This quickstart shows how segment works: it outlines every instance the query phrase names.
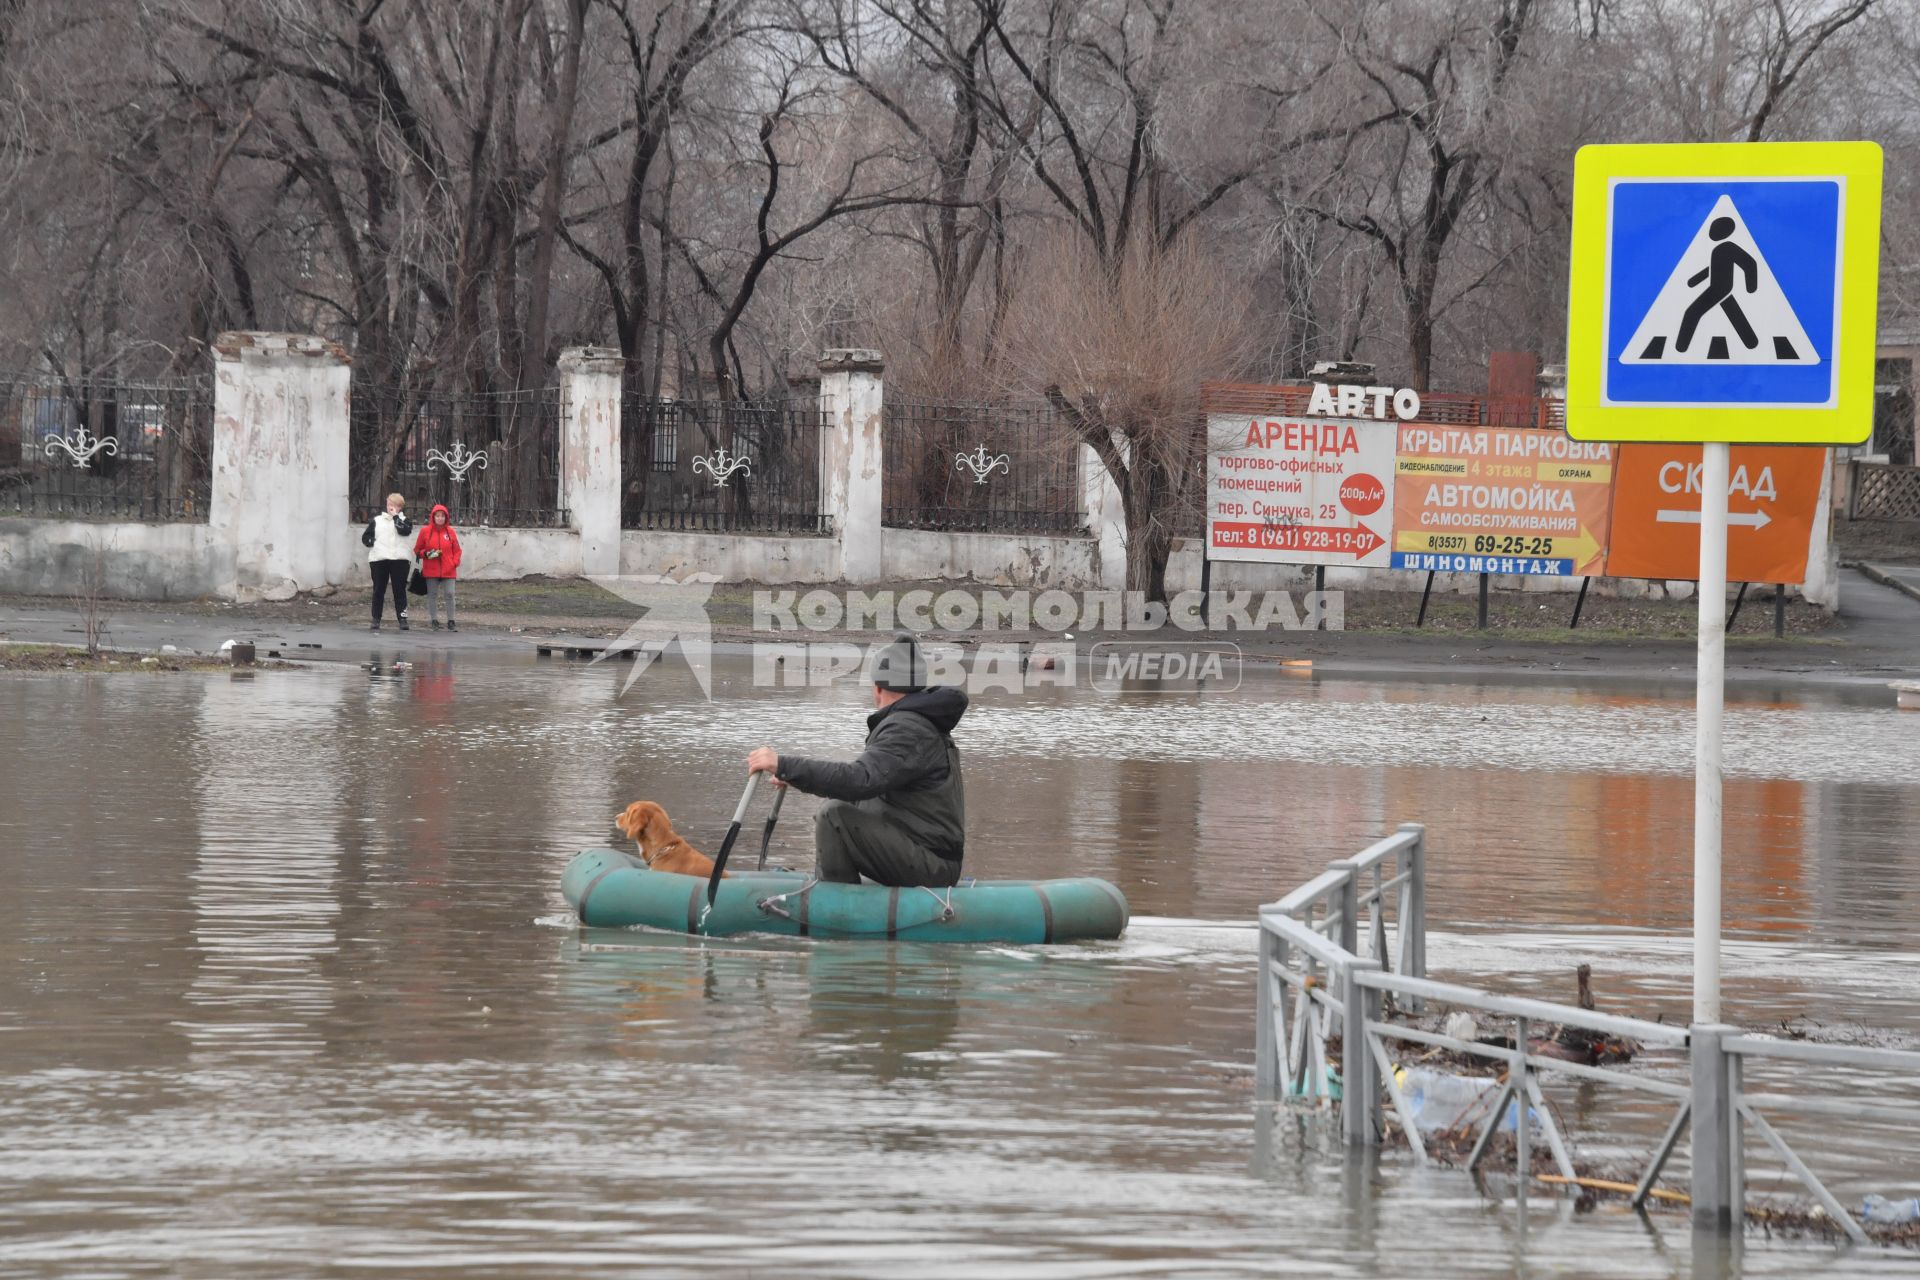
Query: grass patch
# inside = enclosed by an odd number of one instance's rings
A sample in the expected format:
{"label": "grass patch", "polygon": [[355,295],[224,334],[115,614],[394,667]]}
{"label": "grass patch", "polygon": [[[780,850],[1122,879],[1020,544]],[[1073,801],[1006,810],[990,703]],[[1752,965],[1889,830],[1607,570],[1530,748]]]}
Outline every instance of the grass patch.
{"label": "grass patch", "polygon": [[20,644],[0,643],[0,672],[97,673],[132,673],[247,670],[259,668],[292,669],[296,664],[269,660],[235,668],[224,658],[209,655],[174,653],[145,654],[103,649],[97,658],[90,658],[84,648],[53,644]]}
{"label": "grass patch", "polygon": [[[1696,637],[1691,633],[1650,636],[1646,633],[1618,628],[1582,627],[1576,630],[1567,629],[1515,627],[1478,631],[1471,628],[1443,630],[1433,628],[1419,629],[1407,626],[1358,628],[1348,626],[1346,633],[1401,637],[1409,639],[1491,639],[1523,643],[1575,647],[1643,643],[1651,639],[1692,642]],[[1791,633],[1779,640],[1769,632],[1763,635],[1728,635],[1728,645],[1754,647],[1771,644],[1838,647],[1846,643],[1841,637],[1826,635],[1798,635]]]}

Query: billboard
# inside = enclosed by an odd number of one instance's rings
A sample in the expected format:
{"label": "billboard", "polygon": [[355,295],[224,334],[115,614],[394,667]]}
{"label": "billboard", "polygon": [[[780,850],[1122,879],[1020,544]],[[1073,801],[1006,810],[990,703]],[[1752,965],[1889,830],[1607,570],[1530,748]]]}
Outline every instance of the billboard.
{"label": "billboard", "polygon": [[1215,414],[1208,418],[1208,555],[1210,559],[1318,565],[1388,567],[1397,425],[1378,421]]}
{"label": "billboard", "polygon": [[1495,572],[1567,577],[1602,574],[1605,564],[1615,446],[1571,440],[1559,433],[1536,430],[1407,424],[1399,430],[1391,562],[1393,568],[1450,572]]}
{"label": "billboard", "polygon": [[[1403,405],[1389,388],[1347,388],[1340,398],[1316,386],[1312,398],[1268,411],[1212,412],[1208,420],[1208,557],[1213,560],[1388,568],[1437,572],[1692,580],[1698,573],[1700,446],[1578,441],[1555,429],[1394,420],[1421,411],[1416,397]],[[1732,453],[1728,577],[1735,581],[1803,584],[1828,461],[1822,448],[1738,444]],[[1446,403],[1433,408],[1438,417],[1460,412]]]}
{"label": "billboard", "polygon": [[[1826,450],[1820,448],[1734,445],[1731,452],[1727,542],[1727,576],[1730,581],[1799,584],[1805,581],[1812,531],[1824,487]],[[1699,445],[1622,445],[1607,572],[1618,577],[1693,580],[1699,572],[1702,449]]]}

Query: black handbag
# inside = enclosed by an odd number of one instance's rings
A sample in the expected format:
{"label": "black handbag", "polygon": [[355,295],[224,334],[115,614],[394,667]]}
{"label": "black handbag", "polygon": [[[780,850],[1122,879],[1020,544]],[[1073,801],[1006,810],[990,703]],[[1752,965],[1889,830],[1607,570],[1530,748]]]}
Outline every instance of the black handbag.
{"label": "black handbag", "polygon": [[419,566],[415,565],[412,570],[407,590],[413,596],[425,596],[430,592],[425,575]]}

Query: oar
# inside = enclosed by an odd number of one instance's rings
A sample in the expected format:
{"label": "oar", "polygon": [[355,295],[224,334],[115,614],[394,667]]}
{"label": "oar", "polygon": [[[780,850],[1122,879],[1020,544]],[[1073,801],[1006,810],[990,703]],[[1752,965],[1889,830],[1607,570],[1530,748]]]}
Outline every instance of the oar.
{"label": "oar", "polygon": [[713,905],[728,857],[738,835],[758,778],[758,774],[750,774],[722,845],[714,860],[714,867],[709,880],[707,899],[709,907]]}
{"label": "oar", "polygon": [[765,870],[770,841],[788,787],[776,787],[773,807],[765,825],[756,869]]}

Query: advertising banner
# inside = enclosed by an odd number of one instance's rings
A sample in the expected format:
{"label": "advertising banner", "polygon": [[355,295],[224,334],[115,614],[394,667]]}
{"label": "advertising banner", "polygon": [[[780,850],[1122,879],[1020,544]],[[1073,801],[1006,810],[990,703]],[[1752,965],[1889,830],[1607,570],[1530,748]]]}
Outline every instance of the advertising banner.
{"label": "advertising banner", "polygon": [[1406,425],[1399,428],[1391,564],[1398,569],[1571,576],[1604,574],[1615,446],[1573,441],[1556,432],[1501,428]]}
{"label": "advertising banner", "polygon": [[[1727,580],[1798,585],[1805,581],[1812,529],[1823,489],[1826,450],[1818,448],[1734,445],[1731,452],[1727,542]],[[1622,445],[1607,572],[1618,577],[1693,580],[1699,571],[1702,450],[1699,445]]]}
{"label": "advertising banner", "polygon": [[1215,560],[1388,567],[1397,425],[1387,422],[1216,414],[1209,416],[1208,556]]}

